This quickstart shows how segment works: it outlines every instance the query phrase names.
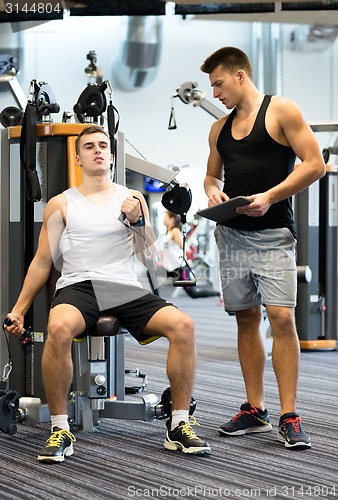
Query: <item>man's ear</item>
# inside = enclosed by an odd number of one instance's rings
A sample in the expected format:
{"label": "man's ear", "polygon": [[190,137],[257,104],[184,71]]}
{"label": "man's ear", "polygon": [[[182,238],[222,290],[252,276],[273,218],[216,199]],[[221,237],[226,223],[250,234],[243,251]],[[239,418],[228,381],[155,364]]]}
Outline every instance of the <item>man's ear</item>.
{"label": "man's ear", "polygon": [[79,156],[80,155],[76,155],[76,165],[78,166],[82,166]]}
{"label": "man's ear", "polygon": [[238,70],[237,74],[239,81],[243,81],[245,76],[245,74],[243,70]]}

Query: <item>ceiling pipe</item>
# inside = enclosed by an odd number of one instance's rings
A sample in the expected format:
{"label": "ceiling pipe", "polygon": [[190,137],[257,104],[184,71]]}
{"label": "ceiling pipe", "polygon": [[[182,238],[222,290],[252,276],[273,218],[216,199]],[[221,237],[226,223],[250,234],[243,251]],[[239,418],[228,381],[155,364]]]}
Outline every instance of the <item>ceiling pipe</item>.
{"label": "ceiling pipe", "polygon": [[293,30],[290,37],[290,48],[295,51],[308,52],[317,52],[325,50],[333,45],[338,35],[338,26],[334,25],[326,25],[315,24],[313,25],[302,25]]}
{"label": "ceiling pipe", "polygon": [[155,78],[157,74],[160,59],[162,44],[162,19],[157,16],[130,16],[126,20],[123,26],[124,30],[120,52],[113,66],[113,79],[116,85],[121,89],[127,91],[136,91],[150,84]]}

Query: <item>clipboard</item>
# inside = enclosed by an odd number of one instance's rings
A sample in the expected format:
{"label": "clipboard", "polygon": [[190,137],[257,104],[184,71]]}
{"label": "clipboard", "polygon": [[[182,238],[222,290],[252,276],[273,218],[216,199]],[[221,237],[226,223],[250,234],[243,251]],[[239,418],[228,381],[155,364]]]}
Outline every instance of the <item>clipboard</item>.
{"label": "clipboard", "polygon": [[246,205],[252,202],[247,198],[242,196],[238,196],[216,205],[197,211],[196,214],[200,216],[214,221],[218,223],[222,223],[228,220],[238,216],[239,214],[235,211],[237,207]]}

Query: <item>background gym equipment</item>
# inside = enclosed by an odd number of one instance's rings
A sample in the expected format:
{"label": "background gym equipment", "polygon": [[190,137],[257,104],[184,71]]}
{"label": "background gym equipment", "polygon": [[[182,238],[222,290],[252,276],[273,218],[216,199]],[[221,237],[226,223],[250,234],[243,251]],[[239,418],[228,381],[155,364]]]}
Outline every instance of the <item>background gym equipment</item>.
{"label": "background gym equipment", "polygon": [[305,350],[312,349],[335,349],[337,345],[337,190],[338,186],[337,179],[337,167],[326,165],[326,176],[321,179],[295,197],[295,216],[299,241],[297,252],[297,264],[301,266],[308,265],[311,270],[312,279],[309,281],[305,280],[298,282],[298,301],[296,309],[296,315],[297,327],[301,348]]}
{"label": "background gym equipment", "polygon": [[23,119],[23,112],[19,109],[13,106],[8,106],[1,111],[0,116],[0,122],[3,127],[15,126],[22,125]]}
{"label": "background gym equipment", "polygon": [[[36,120],[29,120],[24,138],[22,126],[10,126],[1,131],[1,163],[0,182],[1,220],[2,236],[0,246],[0,270],[2,278],[0,292],[1,317],[5,318],[21,289],[23,279],[36,247],[42,221],[43,210],[47,200],[69,187],[77,185],[81,178],[80,168],[75,165],[75,140],[80,131],[104,112],[106,103],[103,92],[111,87],[105,81],[100,86],[93,84],[82,93],[75,107],[78,117],[83,117],[83,123],[53,123],[49,115],[56,107],[54,96],[46,84],[38,84],[33,80],[28,107],[34,108]],[[72,392],[68,405],[69,417],[75,426],[91,431],[101,417],[151,420],[168,416],[154,394],[145,395],[137,401],[125,401],[124,339],[126,332],[120,328],[115,318],[102,318],[82,341],[74,342],[73,350],[75,371]],[[51,276],[50,285],[41,291],[25,318],[26,329],[31,332],[30,341],[21,342],[18,346],[15,337],[9,334],[7,346],[3,334],[0,338],[0,360],[5,372],[0,387],[0,429],[11,434],[16,433],[16,422],[23,421],[30,425],[51,420],[42,384],[41,361],[49,307],[55,277]],[[125,184],[126,168],[162,182],[168,192],[175,187],[174,178],[179,173],[124,154],[124,135],[118,131],[116,145],[117,160],[114,173],[116,182]],[[27,164],[35,172],[40,191],[40,195],[27,195]],[[11,360],[10,369],[7,373],[9,351]],[[111,129],[115,139],[116,125]],[[27,147],[22,155],[24,140]]]}
{"label": "background gym equipment", "polygon": [[24,110],[27,104],[27,98],[16,76],[18,72],[17,61],[16,57],[11,54],[4,54],[0,53],[0,83],[7,83],[15,99],[19,106],[19,110]]}
{"label": "background gym equipment", "polygon": [[17,102],[20,107],[18,108],[14,106],[8,106],[3,109],[0,114],[0,122],[3,127],[16,126],[22,125],[24,114],[23,110],[24,110],[27,104],[27,99],[16,77],[18,71],[16,58],[10,54],[0,54],[0,83],[4,83],[8,84]]}
{"label": "background gym equipment", "polygon": [[[295,222],[298,234],[297,257],[298,294],[297,299],[296,314],[297,328],[301,348],[305,350],[314,349],[335,349],[337,345],[338,328],[337,321],[337,281],[338,275],[337,252],[338,241],[337,228],[338,211],[337,182],[337,166],[326,165],[326,175],[322,178],[294,197]],[[205,93],[197,88],[197,83],[187,82],[178,87],[171,99],[178,97],[184,103],[199,106],[217,119],[226,116],[224,112],[205,99]],[[329,123],[309,123],[314,132],[333,132],[338,131],[338,122]],[[262,323],[264,340],[270,351],[271,337],[271,328],[265,315]],[[322,153],[326,164],[331,154],[336,155],[338,151],[338,138],[332,147],[325,148]],[[176,128],[176,122],[172,123],[174,119],[174,110],[172,105],[169,125],[169,129]]]}
{"label": "background gym equipment", "polygon": [[196,286],[196,278],[190,266],[187,261],[186,254],[187,219],[186,218],[187,213],[191,205],[192,197],[189,187],[185,184],[178,185],[176,182],[171,190],[163,194],[162,199],[162,205],[170,212],[180,215],[182,225],[181,230],[183,238],[183,243],[181,260],[178,272],[178,277],[173,280],[173,286],[180,286],[184,287],[191,286]]}
{"label": "background gym equipment", "polygon": [[205,98],[204,92],[198,89],[196,82],[185,82],[178,87],[176,91],[172,97],[172,103],[168,129],[176,129],[177,127],[175,119],[174,108],[173,103],[173,99],[178,97],[183,103],[188,104],[192,103],[194,107],[198,106],[200,107],[217,119],[225,116],[225,113],[219,108]]}

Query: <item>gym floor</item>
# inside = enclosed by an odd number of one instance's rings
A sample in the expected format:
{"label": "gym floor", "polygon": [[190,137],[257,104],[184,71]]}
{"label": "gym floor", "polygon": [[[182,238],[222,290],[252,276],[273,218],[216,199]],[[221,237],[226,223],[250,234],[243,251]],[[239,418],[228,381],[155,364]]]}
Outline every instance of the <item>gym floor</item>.
{"label": "gym floor", "polygon": [[[191,456],[165,450],[163,444],[166,429],[164,419],[149,422],[125,420],[102,419],[96,431],[92,433],[76,431],[75,453],[62,464],[49,465],[39,463],[36,459],[37,452],[49,434],[49,423],[30,427],[20,424],[16,435],[0,434],[1,499],[83,499],[88,500],[142,498],[244,498],[333,499],[338,497],[338,438],[337,433],[338,351],[302,352],[301,357],[301,371],[299,383],[298,404],[304,427],[312,439],[312,449],[304,451],[287,450],[276,438],[279,413],[277,387],[270,360],[266,363],[266,403],[273,425],[271,433],[232,437],[220,437],[217,431],[219,424],[237,414],[240,405],[246,398],[237,355],[235,319],[226,315],[218,298],[192,299],[180,293],[175,299],[175,304],[194,318],[197,332],[198,363],[194,396],[197,402],[195,416],[199,424],[198,433],[210,442],[212,453],[206,456]],[[168,384],[165,368],[168,343],[163,338],[147,346],[139,346],[131,337],[126,336],[126,369],[138,368],[147,374],[148,386],[146,391],[160,396]],[[141,398],[142,394],[126,397]],[[126,383],[136,383],[128,377]]]}

